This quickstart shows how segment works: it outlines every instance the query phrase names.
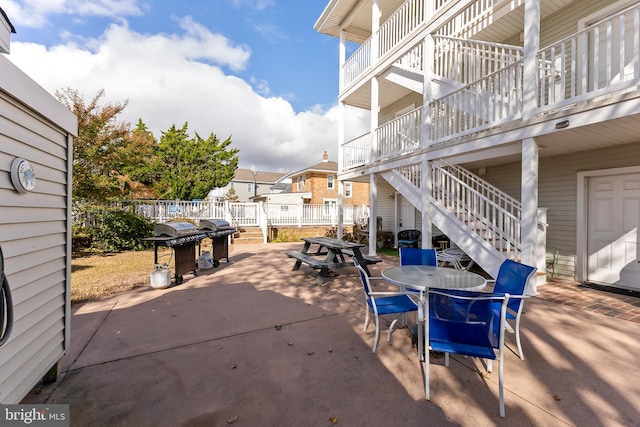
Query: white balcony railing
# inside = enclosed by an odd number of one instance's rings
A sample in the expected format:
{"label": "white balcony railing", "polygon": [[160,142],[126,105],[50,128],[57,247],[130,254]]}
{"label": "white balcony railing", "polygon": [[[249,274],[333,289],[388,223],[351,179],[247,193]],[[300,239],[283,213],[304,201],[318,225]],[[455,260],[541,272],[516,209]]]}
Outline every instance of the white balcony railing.
{"label": "white balcony railing", "polygon": [[429,108],[431,115],[431,142],[436,143],[482,130],[499,124],[508,120],[513,120],[521,117],[523,106],[523,61],[519,61],[430,103]]}
{"label": "white balcony railing", "polygon": [[342,169],[348,169],[369,164],[372,158],[372,152],[371,133],[367,133],[343,144],[342,149],[343,150]]}
{"label": "white balcony railing", "polygon": [[538,52],[539,70],[538,107],[543,111],[558,109],[603,94],[609,95],[637,85],[640,75],[640,5],[636,4],[569,37],[563,39]]}
{"label": "white balcony railing", "polygon": [[434,74],[438,77],[466,85],[475,82],[512,64],[523,59],[523,47],[442,36],[434,36],[435,51],[434,56]]}
{"label": "white balcony railing", "polygon": [[420,147],[421,143],[422,115],[422,106],[405,114],[378,127],[376,131],[377,139],[377,152],[378,158],[386,158],[400,154],[409,152]]}
{"label": "white balcony railing", "polygon": [[371,38],[368,38],[345,62],[342,68],[344,87],[346,87],[363,74],[371,65]]}
{"label": "white balcony railing", "polygon": [[[380,58],[392,50],[397,46],[410,34],[425,21],[425,6],[426,0],[408,0],[390,16],[380,27],[375,35],[378,41],[378,47],[377,52],[372,52],[372,37],[368,38],[344,63],[342,69],[342,76],[344,87],[345,88],[356,80],[372,66],[372,57]],[[442,7],[448,0],[436,0],[436,6]]]}
{"label": "white balcony railing", "polygon": [[[369,38],[345,61],[342,70],[342,77],[345,88],[356,80],[373,65],[372,58],[380,59],[399,45],[413,32],[438,12],[457,0],[407,0],[388,18],[380,26],[376,34]],[[507,0],[477,0],[473,2],[456,17],[438,31],[438,35],[459,35],[466,29],[477,24],[479,20],[486,19],[487,16],[496,5]],[[377,52],[372,52],[372,37],[377,37],[378,45]],[[430,4],[434,10],[425,10]]]}
{"label": "white balcony railing", "polygon": [[406,0],[380,27],[377,33],[379,49],[379,53],[377,57],[381,58],[402,42],[402,41],[425,21],[425,6],[426,0]]}
{"label": "white balcony railing", "polygon": [[423,59],[424,43],[419,43],[413,48],[396,61],[395,65],[405,69],[411,70],[415,72],[422,72],[424,68],[423,65]]}
{"label": "white balcony railing", "polygon": [[[458,36],[462,34],[470,28],[478,28],[483,20],[486,20],[495,10],[497,5],[512,0],[477,0],[472,2],[453,19],[449,20],[446,24],[439,29],[438,34],[452,36]],[[449,1],[443,1],[441,6],[435,10],[438,10],[446,5]]]}

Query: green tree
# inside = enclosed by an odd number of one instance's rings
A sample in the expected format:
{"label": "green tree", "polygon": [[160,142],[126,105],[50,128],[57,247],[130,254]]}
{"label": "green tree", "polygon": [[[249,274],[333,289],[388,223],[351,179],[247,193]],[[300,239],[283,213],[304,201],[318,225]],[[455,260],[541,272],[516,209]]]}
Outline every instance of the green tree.
{"label": "green tree", "polygon": [[221,142],[213,132],[206,140],[196,133],[194,138],[190,138],[188,134],[188,123],[186,123],[179,129],[174,125],[162,134],[158,147],[158,155],[163,167],[160,173],[159,187],[161,190],[160,194],[162,198],[187,200],[205,198],[210,190],[215,187],[224,187],[232,180],[238,165],[238,149],[229,148],[232,142],[230,137]]}
{"label": "green tree", "polygon": [[104,90],[98,91],[94,97],[87,103],[78,91],[68,88],[61,92],[56,90],[56,98],[77,116],[78,122],[78,135],[73,142],[73,179],[72,186],[74,199],[109,199],[121,195],[123,187],[121,173],[116,169],[121,160],[123,149],[129,142],[130,125],[126,123],[116,123],[115,118],[127,106],[127,101],[120,103],[100,105],[99,101],[104,95]]}
{"label": "green tree", "polygon": [[126,108],[127,100],[121,103],[101,105],[100,101],[104,96],[104,90],[98,91],[88,104],[78,91],[68,88],[62,92],[56,91],[56,97],[78,118],[78,135],[73,144],[73,196],[75,200],[104,200],[128,198],[156,198],[155,184],[161,166],[157,153],[157,144],[155,138],[139,118],[136,128],[132,130],[129,122],[117,123],[116,118]]}
{"label": "green tree", "polygon": [[158,145],[155,138],[141,119],[139,119],[134,130],[129,133],[129,144],[121,148],[118,169],[122,173],[123,189],[123,196],[128,196],[131,198],[157,198],[157,183],[160,177],[163,165],[158,155]]}

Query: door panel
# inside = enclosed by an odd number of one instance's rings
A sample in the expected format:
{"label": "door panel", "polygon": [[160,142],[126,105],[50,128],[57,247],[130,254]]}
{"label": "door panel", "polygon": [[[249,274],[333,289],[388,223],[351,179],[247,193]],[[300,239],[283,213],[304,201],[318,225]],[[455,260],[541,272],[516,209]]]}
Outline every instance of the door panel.
{"label": "door panel", "polygon": [[400,201],[398,230],[415,229],[416,210],[414,206],[404,197],[400,195],[398,198]]}
{"label": "door panel", "polygon": [[632,174],[616,176],[594,177],[589,180],[588,223],[588,253],[587,280],[598,283],[611,284],[633,289],[640,289],[640,266],[639,259],[640,253],[638,249],[640,222],[640,174]]}

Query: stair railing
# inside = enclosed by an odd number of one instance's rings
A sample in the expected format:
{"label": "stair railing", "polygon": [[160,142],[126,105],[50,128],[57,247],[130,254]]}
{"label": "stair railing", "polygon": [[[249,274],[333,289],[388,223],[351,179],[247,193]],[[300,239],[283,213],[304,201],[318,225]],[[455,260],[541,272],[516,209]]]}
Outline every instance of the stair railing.
{"label": "stair railing", "polygon": [[521,208],[519,202],[487,183],[467,172],[462,168],[435,161],[432,165],[432,200],[437,203],[457,218],[476,234],[488,242],[506,257],[512,259],[519,259],[521,255]]}

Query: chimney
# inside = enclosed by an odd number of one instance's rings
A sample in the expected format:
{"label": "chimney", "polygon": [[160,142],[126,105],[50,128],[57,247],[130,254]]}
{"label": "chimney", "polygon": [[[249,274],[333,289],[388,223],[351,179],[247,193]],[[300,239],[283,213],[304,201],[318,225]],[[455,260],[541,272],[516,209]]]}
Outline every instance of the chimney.
{"label": "chimney", "polygon": [[328,162],[328,155],[326,151],[324,151],[322,161],[324,162]]}

